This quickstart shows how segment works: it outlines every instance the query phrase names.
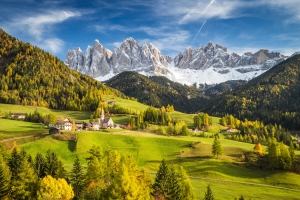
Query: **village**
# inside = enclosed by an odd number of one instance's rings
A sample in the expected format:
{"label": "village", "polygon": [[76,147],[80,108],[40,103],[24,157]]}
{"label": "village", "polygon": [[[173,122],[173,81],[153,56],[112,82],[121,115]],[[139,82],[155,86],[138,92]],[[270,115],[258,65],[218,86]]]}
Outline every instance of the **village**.
{"label": "village", "polygon": [[[49,133],[52,134],[56,134],[61,132],[62,131],[71,131],[92,130],[97,130],[111,128],[119,128],[123,125],[115,124],[112,118],[110,117],[105,118],[104,110],[102,108],[100,118],[95,122],[74,121],[73,121],[68,117],[58,117],[56,123],[49,123],[48,127],[49,129]],[[26,113],[19,113],[11,112],[10,115],[10,119],[20,120],[24,120],[26,116]]]}

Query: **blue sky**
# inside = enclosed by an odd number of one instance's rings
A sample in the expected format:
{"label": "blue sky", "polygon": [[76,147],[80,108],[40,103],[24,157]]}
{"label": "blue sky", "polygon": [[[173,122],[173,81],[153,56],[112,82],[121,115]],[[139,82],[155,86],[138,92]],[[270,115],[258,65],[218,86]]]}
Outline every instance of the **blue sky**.
{"label": "blue sky", "polygon": [[[254,53],[260,49],[267,49],[289,55],[300,50],[300,0],[179,0],[175,1],[165,0],[132,0],[128,1],[102,0],[91,1],[79,0],[1,0],[0,9],[0,27],[13,36],[37,46],[52,53],[64,61],[68,49],[79,47],[85,52],[88,45],[93,45],[94,40],[98,39],[104,46],[112,51],[128,37],[133,37],[140,45],[144,42],[150,42],[160,49],[163,54],[168,54],[173,57],[184,50],[188,45],[198,49],[200,43],[204,45],[211,41],[215,44],[219,44],[228,48],[229,52],[235,52],[239,54],[250,51]],[[198,31],[203,24],[202,31]]]}

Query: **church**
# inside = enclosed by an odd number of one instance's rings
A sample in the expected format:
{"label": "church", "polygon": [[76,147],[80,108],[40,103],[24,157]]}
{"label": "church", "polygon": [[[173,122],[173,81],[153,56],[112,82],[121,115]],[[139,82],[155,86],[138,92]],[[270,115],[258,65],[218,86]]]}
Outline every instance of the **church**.
{"label": "church", "polygon": [[105,118],[104,114],[104,110],[102,108],[101,113],[99,120],[99,128],[114,128],[114,123],[112,119],[113,118]]}

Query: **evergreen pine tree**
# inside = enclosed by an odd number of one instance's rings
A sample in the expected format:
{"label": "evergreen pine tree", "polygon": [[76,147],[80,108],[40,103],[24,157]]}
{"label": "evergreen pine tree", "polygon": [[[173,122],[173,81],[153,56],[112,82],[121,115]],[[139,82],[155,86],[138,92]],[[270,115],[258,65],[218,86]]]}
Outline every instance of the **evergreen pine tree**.
{"label": "evergreen pine tree", "polygon": [[57,165],[57,173],[55,178],[59,179],[57,178],[66,179],[68,181],[67,173],[68,175],[68,173],[64,167],[64,166],[63,162],[59,159],[58,158]]}
{"label": "evergreen pine tree", "polygon": [[170,181],[170,171],[164,159],[163,159],[158,171],[156,175],[155,182],[153,185],[153,196],[163,196],[167,198],[169,193],[170,193],[170,189],[169,185]]}
{"label": "evergreen pine tree", "polygon": [[181,194],[184,198],[186,200],[194,200],[196,199],[196,195],[195,194],[194,189],[190,180],[190,179],[186,173],[183,167],[181,166],[180,166],[177,177],[179,185],[180,185]]}
{"label": "evergreen pine tree", "polygon": [[59,167],[57,155],[49,150],[48,150],[46,154],[46,158],[45,169],[46,175],[49,175],[55,178],[57,178],[58,170]]}
{"label": "evergreen pine tree", "polygon": [[34,169],[36,173],[39,178],[42,178],[46,176],[46,163],[44,158],[42,154],[40,153],[38,153],[35,158],[34,161]]}
{"label": "evergreen pine tree", "polygon": [[73,188],[74,193],[75,197],[75,199],[80,199],[82,193],[84,188],[85,182],[84,178],[85,178],[83,171],[82,165],[81,165],[78,157],[77,155],[74,161],[73,168],[70,175],[70,181]]}
{"label": "evergreen pine tree", "polygon": [[207,186],[207,190],[204,197],[204,200],[214,200],[213,194],[211,189],[209,185]]}
{"label": "evergreen pine tree", "polygon": [[10,195],[12,199],[20,200],[27,199],[32,199],[36,196],[37,184],[38,178],[34,171],[34,170],[29,162],[25,159],[20,163],[18,167],[16,177],[12,180],[11,184],[12,188],[11,193]]}
{"label": "evergreen pine tree", "polygon": [[269,165],[271,169],[275,169],[278,168],[279,159],[280,153],[280,149],[279,149],[277,141],[275,137],[271,137],[270,139],[269,137],[268,143],[268,147],[267,149],[268,153],[268,157]]}
{"label": "evergreen pine tree", "polygon": [[8,161],[8,165],[10,168],[11,174],[12,172],[12,176],[11,178],[12,180],[16,178],[18,171],[18,169],[22,162],[22,160],[19,154],[17,147],[14,147],[12,151],[11,155]]}
{"label": "evergreen pine tree", "polygon": [[180,187],[176,172],[175,171],[174,166],[172,166],[169,168],[170,172],[170,177],[169,188],[170,188],[169,192],[167,196],[167,198],[174,200],[180,200],[185,199],[183,195],[182,196],[182,191]]}
{"label": "evergreen pine tree", "polygon": [[0,156],[0,199],[1,199],[7,196],[10,190],[10,183],[11,173],[8,166],[7,165],[4,160],[1,154]]}
{"label": "evergreen pine tree", "polygon": [[292,141],[291,140],[289,147],[290,156],[293,162],[295,154],[294,149],[294,145]]}
{"label": "evergreen pine tree", "polygon": [[223,150],[218,136],[215,136],[215,137],[212,147],[212,152],[213,156],[217,156],[218,159],[218,156],[223,154]]}

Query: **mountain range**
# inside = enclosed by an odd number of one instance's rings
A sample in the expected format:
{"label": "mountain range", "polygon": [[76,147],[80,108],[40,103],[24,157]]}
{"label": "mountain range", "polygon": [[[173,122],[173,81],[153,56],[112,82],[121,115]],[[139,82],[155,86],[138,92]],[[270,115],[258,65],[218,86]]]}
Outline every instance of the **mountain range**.
{"label": "mountain range", "polygon": [[[291,130],[300,130],[300,124],[300,53],[296,53],[287,59],[281,62],[266,72],[247,82],[241,81],[230,81],[208,88],[204,83],[200,88],[195,84],[188,86],[173,82],[164,77],[149,77],[141,75],[136,72],[124,72],[103,84],[66,66],[63,62],[54,56],[28,43],[23,42],[9,35],[0,29],[0,103],[30,105],[69,110],[95,110],[103,98],[103,94],[110,94],[127,98],[121,91],[129,95],[135,96],[141,101],[157,107],[173,104],[176,109],[186,112],[205,112],[215,116],[223,116],[228,113],[242,120],[248,119],[253,120],[259,119],[266,124],[270,123],[280,125]],[[162,60],[169,57],[161,57]]]}
{"label": "mountain range", "polygon": [[173,81],[189,85],[195,83],[199,84],[204,83],[212,84],[224,82],[230,80],[249,80],[261,74],[277,64],[285,60],[286,57],[276,52],[269,52],[269,50],[260,50],[255,53],[247,52],[241,56],[235,53],[229,53],[226,47],[210,42],[205,46],[200,45],[198,49],[193,49],[188,46],[182,54],[181,52],[173,59],[168,55],[163,55],[152,43],[139,45],[133,38],[127,38],[119,47],[115,48],[113,52],[107,49],[96,39],[93,46],[88,46],[84,54],[80,48],[68,51],[65,62],[69,67],[103,82],[124,71],[134,71],[147,76],[164,76]]}

